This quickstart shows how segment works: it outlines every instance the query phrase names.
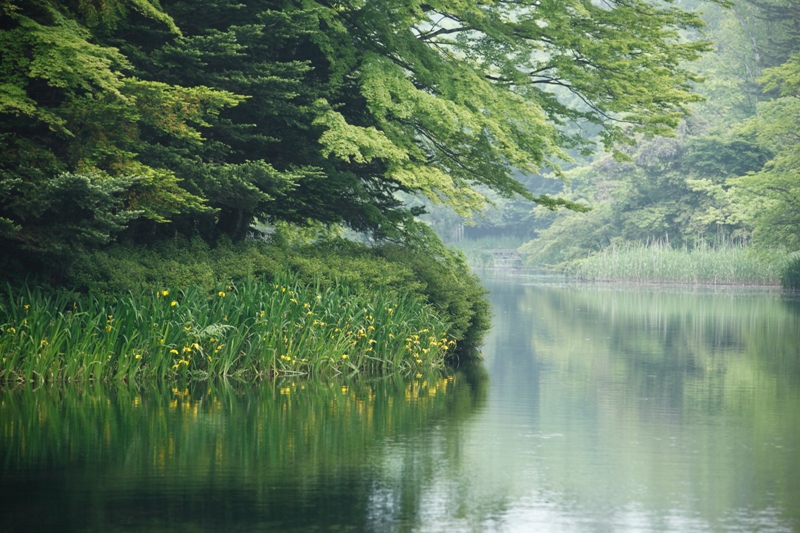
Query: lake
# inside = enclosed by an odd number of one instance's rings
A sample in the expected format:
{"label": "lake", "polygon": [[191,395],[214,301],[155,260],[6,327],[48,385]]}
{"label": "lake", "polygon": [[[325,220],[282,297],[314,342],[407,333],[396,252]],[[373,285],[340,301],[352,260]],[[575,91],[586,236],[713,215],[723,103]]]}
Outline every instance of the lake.
{"label": "lake", "polygon": [[257,385],[229,383],[108,387],[95,385],[0,390],[0,531],[131,532],[289,531],[708,532],[800,532],[800,299],[767,289],[668,287],[569,284],[546,278],[500,277],[486,279],[495,310],[494,328],[485,342],[483,364],[451,372],[400,379],[316,381],[286,380]]}

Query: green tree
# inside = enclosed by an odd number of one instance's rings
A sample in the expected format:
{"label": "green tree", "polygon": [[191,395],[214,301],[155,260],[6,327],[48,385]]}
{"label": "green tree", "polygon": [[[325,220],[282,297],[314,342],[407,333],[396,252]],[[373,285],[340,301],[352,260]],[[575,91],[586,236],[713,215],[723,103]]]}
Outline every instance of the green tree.
{"label": "green tree", "polygon": [[338,223],[385,238],[418,235],[413,217],[419,211],[402,204],[397,193],[421,194],[466,216],[486,206],[486,190],[505,198],[522,197],[548,207],[582,208],[566,199],[530,193],[515,173],[535,174],[548,167],[557,177],[568,150],[592,148],[578,133],[591,127],[608,150],[637,136],[669,133],[699,97],[691,91],[698,77],[684,66],[710,47],[707,42],[685,40],[681,34],[702,27],[699,17],[668,4],[657,5],[641,0],[611,0],[600,5],[589,0],[468,2],[454,1],[304,1],[164,0],[162,11],[148,0],[108,1],[3,0],[0,115],[3,160],[0,181],[0,238],[19,249],[65,253],[77,246],[96,246],[115,237],[142,243],[174,234],[200,235],[211,243],[220,235],[243,239],[255,220]]}
{"label": "green tree", "polygon": [[[20,2],[7,0],[0,2],[0,137],[0,247],[9,252],[2,257],[5,261],[29,252],[65,254],[85,246],[93,247],[109,241],[136,217],[162,223],[175,213],[206,211],[203,199],[181,187],[179,177],[169,170],[144,164],[137,156],[144,130],[156,130],[174,138],[195,139],[200,135],[196,127],[206,125],[222,108],[237,104],[242,98],[203,86],[177,87],[123,75],[130,63],[117,49],[100,44],[86,24],[88,20],[119,17],[125,10],[124,4],[81,2],[72,11],[62,3],[44,0]],[[174,32],[170,19],[147,2],[133,1],[129,4]]]}
{"label": "green tree", "polygon": [[730,180],[739,203],[754,225],[757,242],[764,247],[784,247],[791,251],[800,251],[800,121],[800,53],[782,65],[765,70],[761,80],[766,91],[776,91],[779,96],[761,106],[761,113],[746,124],[745,129],[753,133],[761,144],[774,150],[775,154],[760,171]]}
{"label": "green tree", "polygon": [[[619,0],[600,8],[587,1],[474,3],[470,2],[298,2],[206,0],[202,2],[164,1],[163,6],[183,32],[181,37],[143,17],[133,19],[110,40],[132,61],[136,77],[183,86],[205,84],[249,97],[241,104],[222,113],[220,121],[205,131],[206,143],[189,148],[180,140],[154,142],[143,159],[174,170],[192,193],[206,197],[218,211],[215,227],[192,215],[181,222],[181,232],[198,227],[242,238],[253,219],[338,222],[381,236],[396,235],[410,224],[413,212],[397,200],[397,192],[419,193],[468,215],[486,204],[480,185],[505,197],[520,196],[549,206],[570,205],[566,200],[533,195],[513,176],[516,171],[535,173],[569,158],[562,149],[584,144],[581,136],[563,133],[556,126],[572,120],[601,127],[601,139],[609,147],[638,133],[667,133],[687,111],[686,104],[697,99],[688,86],[697,78],[680,64],[696,58],[709,44],[679,40],[679,31],[702,26],[697,17],[671,7],[656,7],[639,0]],[[559,98],[556,89],[573,98]]]}

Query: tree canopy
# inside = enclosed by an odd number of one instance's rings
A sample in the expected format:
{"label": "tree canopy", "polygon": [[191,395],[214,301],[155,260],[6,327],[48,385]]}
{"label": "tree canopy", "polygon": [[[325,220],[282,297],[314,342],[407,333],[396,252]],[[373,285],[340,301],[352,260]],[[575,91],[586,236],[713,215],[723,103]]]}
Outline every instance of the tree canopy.
{"label": "tree canopy", "polygon": [[418,211],[402,203],[397,192],[420,194],[468,215],[486,204],[481,186],[503,197],[523,197],[550,208],[578,206],[566,199],[532,195],[514,176],[516,172],[535,174],[550,168],[557,176],[570,148],[590,149],[579,128],[592,127],[608,150],[639,135],[669,134],[698,98],[691,87],[700,78],[685,66],[710,47],[709,42],[684,38],[704,25],[697,15],[670,5],[635,0],[439,1],[251,1],[215,0],[151,2],[147,0],[0,0],[0,80],[0,245],[18,255],[68,252],[118,239],[142,243],[176,234],[243,239],[256,221],[341,223],[379,237],[401,237],[409,232]]}
{"label": "tree canopy", "polygon": [[695,242],[726,242],[731,236],[777,256],[800,251],[800,150],[798,124],[800,113],[800,19],[796,0],[744,0],[728,7],[692,1],[682,2],[685,9],[703,9],[702,17],[708,22],[706,33],[714,42],[713,50],[689,67],[706,79],[697,89],[706,99],[691,105],[692,117],[684,120],[673,138],[637,138],[635,146],[624,149],[629,161],[616,161],[601,155],[569,172],[574,185],[563,194],[594,209],[587,215],[538,213],[539,224],[544,226],[524,248],[535,259],[548,265],[570,262],[614,244],[668,239],[672,244],[689,245]]}

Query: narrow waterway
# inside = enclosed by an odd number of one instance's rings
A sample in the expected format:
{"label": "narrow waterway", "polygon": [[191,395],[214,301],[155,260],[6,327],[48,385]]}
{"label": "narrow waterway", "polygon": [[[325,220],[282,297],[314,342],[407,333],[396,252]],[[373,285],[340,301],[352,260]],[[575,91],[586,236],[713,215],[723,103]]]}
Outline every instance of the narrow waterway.
{"label": "narrow waterway", "polygon": [[0,391],[0,531],[139,532],[281,531],[718,532],[800,532],[800,302],[775,290],[562,284],[537,278],[487,278],[496,315],[481,365],[447,375],[420,376],[407,380],[325,382],[283,381],[263,386],[218,383],[181,386],[19,388]]}

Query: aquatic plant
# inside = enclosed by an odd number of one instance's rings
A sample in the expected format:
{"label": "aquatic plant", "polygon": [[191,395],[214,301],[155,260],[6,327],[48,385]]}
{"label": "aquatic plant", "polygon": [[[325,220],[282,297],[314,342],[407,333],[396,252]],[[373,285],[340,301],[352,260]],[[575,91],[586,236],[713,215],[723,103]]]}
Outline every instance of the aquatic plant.
{"label": "aquatic plant", "polygon": [[253,378],[294,375],[407,372],[441,367],[446,355],[456,344],[447,334],[449,326],[421,297],[384,287],[355,291],[345,283],[302,283],[295,277],[284,273],[270,280],[251,278],[217,287],[211,294],[194,286],[177,292],[166,288],[147,294],[128,293],[118,297],[91,293],[84,295],[64,292],[48,294],[38,288],[9,289],[0,309],[0,381],[47,382],[86,380],[128,380],[136,378],[193,378],[226,377]]}
{"label": "aquatic plant", "polygon": [[787,258],[783,266],[780,280],[783,287],[787,289],[800,289],[800,253],[794,253]]}
{"label": "aquatic plant", "polygon": [[623,246],[613,246],[580,261],[570,269],[570,273],[587,280],[723,284],[778,285],[780,277],[780,262],[766,260],[753,253],[745,246],[733,243],[726,243],[713,247],[704,243],[693,248],[673,248],[667,243],[656,242],[648,245],[636,243]]}

